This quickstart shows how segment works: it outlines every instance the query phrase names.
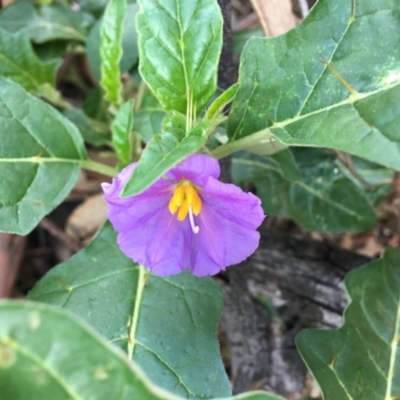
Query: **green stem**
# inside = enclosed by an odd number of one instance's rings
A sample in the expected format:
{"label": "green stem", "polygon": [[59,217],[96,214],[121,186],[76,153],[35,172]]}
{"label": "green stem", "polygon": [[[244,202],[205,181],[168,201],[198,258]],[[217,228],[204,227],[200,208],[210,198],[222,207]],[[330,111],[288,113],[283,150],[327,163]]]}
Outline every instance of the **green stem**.
{"label": "green stem", "polygon": [[261,140],[268,140],[268,138],[274,136],[268,132],[267,128],[266,130],[262,130],[250,135],[240,139],[222,145],[212,151],[212,154],[215,158],[220,159],[229,155],[237,151],[244,150],[257,144],[261,142]]}
{"label": "green stem", "polygon": [[139,265],[139,271],[136,292],[135,301],[132,319],[131,324],[129,328],[128,335],[128,355],[129,359],[132,359],[134,349],[136,342],[135,338],[139,319],[140,306],[141,306],[144,287],[146,283],[148,276],[146,276],[146,270],[143,266]]}
{"label": "green stem", "polygon": [[140,110],[142,102],[146,89],[146,85],[144,81],[141,81],[139,85],[137,94],[135,100],[134,111],[136,112]]}
{"label": "green stem", "polygon": [[96,162],[92,160],[80,160],[80,164],[82,168],[102,174],[107,176],[114,177],[118,174],[118,171],[113,167],[111,167],[102,163]]}
{"label": "green stem", "polygon": [[220,159],[224,157],[228,156],[236,151],[243,150],[255,144],[254,143],[258,139],[254,137],[259,135],[261,140],[261,138],[265,138],[265,131],[263,130],[258,132],[240,139],[230,142],[226,143],[221,146],[217,147],[212,153],[213,157]]}

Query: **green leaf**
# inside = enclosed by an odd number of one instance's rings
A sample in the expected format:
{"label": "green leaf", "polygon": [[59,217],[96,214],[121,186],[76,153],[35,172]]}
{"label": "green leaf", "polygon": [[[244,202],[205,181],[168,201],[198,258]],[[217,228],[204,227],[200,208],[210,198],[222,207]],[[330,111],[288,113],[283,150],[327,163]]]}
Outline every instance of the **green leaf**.
{"label": "green leaf", "polygon": [[[253,392],[247,393],[232,397],[231,399],[240,400],[284,400],[282,397],[269,393],[259,391],[257,392]],[[227,399],[226,399],[224,400],[229,400]]]}
{"label": "green leaf", "polygon": [[[351,1],[345,0],[320,0],[301,25],[286,34],[272,38],[251,38],[242,55],[239,81],[240,88],[233,105],[228,125],[228,135],[232,141],[265,131],[273,135],[286,145],[326,147],[342,150],[392,168],[400,169],[400,135],[398,129],[400,118],[398,103],[400,95],[400,57],[397,34],[400,28],[400,3],[389,0],[383,0],[378,3],[370,0]],[[351,87],[345,88],[335,73],[340,75]],[[327,60],[329,64],[320,60]]]}
{"label": "green leaf", "polygon": [[116,234],[108,222],[91,244],[72,258],[51,270],[35,287],[27,298],[34,300],[49,303],[71,310],[87,321],[112,343],[126,351],[151,379],[155,383],[186,398],[205,398],[229,396],[230,392],[229,384],[220,358],[218,343],[216,336],[222,303],[222,296],[218,287],[211,278],[197,278],[186,271],[182,274],[165,278],[150,275],[143,289],[144,270],[122,254],[116,243]]}
{"label": "green leaf", "polygon": [[26,234],[35,227],[38,222],[64,199],[77,181],[80,169],[79,162],[87,157],[81,136],[75,126],[59,114],[55,109],[38,99],[34,98],[13,82],[0,78],[0,177],[0,230],[21,234]]}
{"label": "green leaf", "polygon": [[207,119],[211,119],[218,115],[222,113],[224,108],[230,103],[233,101],[239,88],[239,84],[234,84],[214,100],[207,110],[205,117]]}
{"label": "green leaf", "polygon": [[139,92],[137,100],[137,105],[139,110],[135,112],[134,119],[133,128],[145,142],[149,142],[155,135],[161,132],[164,119],[166,120],[167,114],[164,110],[159,102],[152,92],[148,90],[143,81],[139,85]]}
{"label": "green leaf", "polygon": [[22,31],[26,33],[35,43],[42,43],[57,39],[68,40],[85,41],[87,28],[93,22],[93,18],[84,13],[72,10],[69,6],[62,4],[51,4],[35,8],[32,1],[28,0],[19,0],[1,10],[0,15],[0,26],[7,31],[14,33]]}
{"label": "green leaf", "polygon": [[94,15],[98,18],[102,15],[108,3],[108,0],[80,0],[79,4],[82,10],[89,12]]}
{"label": "green leaf", "polygon": [[[83,10],[92,14],[97,18],[101,17],[108,3],[108,0],[80,0],[79,3],[81,10]],[[128,8],[130,4],[135,4],[137,0],[127,0],[128,6]]]}
{"label": "green leaf", "polygon": [[135,113],[134,117],[133,126],[134,131],[137,132],[144,141],[149,142],[157,133],[161,131],[162,122],[167,115],[164,110],[156,109],[142,109]]}
{"label": "green leaf", "polygon": [[69,46],[69,42],[62,40],[56,40],[48,42],[41,44],[33,44],[33,50],[40,60],[44,61],[48,61],[57,59],[61,58],[64,54],[68,52]]}
{"label": "green leaf", "polygon": [[[119,66],[121,74],[128,71],[138,62],[138,53],[137,34],[135,28],[135,18],[139,8],[136,4],[128,4],[123,25],[122,40],[122,49],[123,51],[121,60]],[[87,38],[86,48],[88,61],[92,74],[97,81],[100,81],[101,77],[100,41],[100,30],[102,22],[101,18],[92,28]]]}
{"label": "green leaf", "polygon": [[62,114],[78,128],[84,140],[88,143],[96,147],[100,147],[105,145],[109,143],[109,132],[108,125],[96,120],[90,118],[84,113],[82,109],[78,108],[74,108],[70,107],[63,110]]}
{"label": "green leaf", "polygon": [[0,29],[0,76],[8,78],[16,82],[26,90],[37,94],[41,94],[46,86],[54,87],[56,71],[59,65],[59,61],[43,62],[38,59],[34,52],[27,36],[23,32],[12,34]]}
{"label": "green leaf", "polygon": [[44,305],[27,302],[2,301],[0,307],[0,384],[2,390],[2,399],[25,400],[55,399],[59,400],[108,399],[137,399],[150,400],[163,399],[153,391],[150,384],[138,369],[130,365],[122,353],[108,344],[97,334],[79,319],[67,312]]}
{"label": "green leaf", "polygon": [[125,164],[129,164],[131,160],[132,156],[132,142],[131,135],[133,124],[133,106],[134,102],[132,98],[122,105],[117,114],[111,125],[112,135],[112,143],[117,155],[121,161]]}
{"label": "green leaf", "polygon": [[[342,173],[356,185],[359,189],[363,191],[371,204],[375,206],[379,204],[389,193],[392,185],[394,172],[393,170],[360,158],[354,156],[349,159],[350,164],[346,164],[339,160],[336,161],[336,164]],[[350,165],[353,167],[350,169]]]}
{"label": "green leaf", "polygon": [[343,176],[333,162],[335,157],[322,150],[312,149],[295,149],[296,161],[289,150],[285,150],[269,158],[247,153],[234,155],[232,173],[234,182],[242,185],[246,182],[251,182],[256,185],[257,195],[261,198],[263,207],[266,213],[270,215],[286,214],[304,227],[311,231],[327,231],[332,232],[355,231],[362,231],[372,228],[376,222],[376,217],[374,211],[362,191],[349,180]]}
{"label": "green leaf", "polygon": [[230,141],[218,147],[212,151],[213,156],[220,159],[238,151],[242,150],[251,152],[255,154],[264,155],[271,155],[288,148],[289,147],[278,140],[267,130],[263,130],[256,133],[234,141]]}
{"label": "green leaf", "polygon": [[325,400],[350,400],[354,399],[383,400],[395,399],[400,394],[400,369],[399,346],[400,322],[400,276],[399,272],[400,248],[387,250],[381,259],[372,262],[363,267],[349,273],[346,277],[345,282],[351,301],[345,312],[345,323],[339,330],[326,331],[313,329],[302,331],[297,337],[297,346],[303,358],[316,378],[321,388]]}
{"label": "green leaf", "polygon": [[[188,156],[197,152],[206,142],[208,138],[207,131],[214,123],[213,121],[204,121],[193,129],[188,135],[184,135],[184,126],[173,123],[164,128],[164,132],[160,135],[155,135],[147,145],[143,152],[140,160],[131,177],[123,189],[122,196],[127,197],[137,194],[144,190],[175,165],[182,161]],[[169,119],[173,122],[175,117],[181,118],[183,116],[176,116]],[[184,118],[181,123],[185,121]]]}
{"label": "green leaf", "polygon": [[[85,400],[89,399],[104,400],[116,399],[123,400],[176,400],[183,399],[153,385],[136,366],[131,364],[122,353],[105,342],[97,333],[75,316],[62,310],[36,303],[17,301],[1,301],[0,306],[0,368],[0,385],[3,399],[22,400],[41,400],[45,399],[64,400]],[[282,400],[282,398],[260,392],[255,392],[249,394],[236,396],[229,399],[242,400]]]}
{"label": "green leaf", "polygon": [[151,89],[156,95],[166,110],[176,110],[186,114],[187,108],[187,101],[192,98],[199,111],[215,93],[218,62],[222,44],[222,19],[220,10],[216,0],[183,1],[173,0],[166,2],[158,2],[154,0],[139,0],[141,10],[137,17],[137,27],[139,34],[139,53],[140,63],[139,67],[141,75]]}
{"label": "green leaf", "polygon": [[104,101],[103,96],[103,92],[100,87],[95,87],[88,91],[83,103],[82,108],[85,114],[92,119],[100,121],[109,124],[110,114],[108,110],[108,104]]}
{"label": "green leaf", "polygon": [[235,55],[239,54],[242,52],[245,45],[251,37],[265,37],[265,35],[261,27],[257,26],[256,28],[240,30],[241,31],[234,31],[232,32],[233,36],[233,51]]}
{"label": "green leaf", "polygon": [[100,33],[101,41],[100,46],[101,68],[101,79],[100,83],[105,93],[104,98],[109,101],[118,109],[122,103],[122,91],[123,89],[121,80],[119,64],[122,57],[122,42],[123,26],[126,9],[126,0],[110,0],[106,8],[101,25]]}

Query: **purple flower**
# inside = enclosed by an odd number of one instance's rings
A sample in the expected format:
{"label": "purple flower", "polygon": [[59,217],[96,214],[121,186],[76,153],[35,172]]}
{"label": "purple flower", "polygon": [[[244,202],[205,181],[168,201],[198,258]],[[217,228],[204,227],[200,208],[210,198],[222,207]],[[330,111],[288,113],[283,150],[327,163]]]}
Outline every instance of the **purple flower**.
{"label": "purple flower", "polygon": [[213,275],[228,266],[243,261],[257,249],[259,241],[259,234],[256,230],[265,217],[258,198],[252,194],[244,192],[235,185],[222,183],[217,180],[220,174],[218,161],[206,155],[192,155],[170,170],[164,177],[159,179],[147,189],[138,195],[126,198],[119,197],[123,188],[137,164],[132,164],[123,170],[111,183],[102,184],[108,206],[108,217],[118,234],[117,242],[122,251],[131,259],[147,267],[160,276],[177,274],[187,268],[196,276]]}

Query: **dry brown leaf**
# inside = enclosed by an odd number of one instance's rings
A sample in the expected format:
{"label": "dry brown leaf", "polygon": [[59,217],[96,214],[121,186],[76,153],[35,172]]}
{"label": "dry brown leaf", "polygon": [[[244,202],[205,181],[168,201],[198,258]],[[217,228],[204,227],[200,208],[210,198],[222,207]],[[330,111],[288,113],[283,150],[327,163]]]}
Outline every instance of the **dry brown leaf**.
{"label": "dry brown leaf", "polygon": [[299,21],[292,11],[292,5],[291,0],[251,0],[254,9],[258,16],[264,32],[266,36],[270,37],[279,35],[285,33],[296,26]]}
{"label": "dry brown leaf", "polygon": [[107,206],[102,194],[96,194],[98,195],[91,196],[75,209],[68,219],[66,226],[66,233],[76,240],[86,243],[90,240],[104,223],[106,219]]}

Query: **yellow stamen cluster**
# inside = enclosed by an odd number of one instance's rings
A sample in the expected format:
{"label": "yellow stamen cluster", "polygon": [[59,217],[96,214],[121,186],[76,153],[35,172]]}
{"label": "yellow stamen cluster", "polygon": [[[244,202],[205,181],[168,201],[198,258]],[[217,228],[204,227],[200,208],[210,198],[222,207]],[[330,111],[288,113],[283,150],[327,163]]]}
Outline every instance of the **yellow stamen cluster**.
{"label": "yellow stamen cluster", "polygon": [[169,209],[172,214],[178,213],[177,219],[180,221],[184,221],[188,214],[190,209],[194,215],[198,215],[200,213],[202,206],[202,202],[198,194],[196,189],[190,181],[183,180],[179,183],[175,189],[172,197],[169,203]]}

